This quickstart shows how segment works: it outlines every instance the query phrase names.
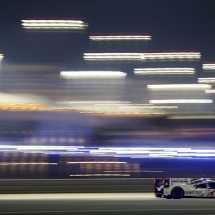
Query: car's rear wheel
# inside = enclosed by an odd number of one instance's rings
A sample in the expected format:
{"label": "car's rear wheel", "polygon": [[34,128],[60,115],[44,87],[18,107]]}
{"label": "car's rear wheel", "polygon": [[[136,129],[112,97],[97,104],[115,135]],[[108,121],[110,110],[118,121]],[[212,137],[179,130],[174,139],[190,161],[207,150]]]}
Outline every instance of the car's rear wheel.
{"label": "car's rear wheel", "polygon": [[172,198],[175,199],[179,199],[183,197],[184,195],[184,190],[180,187],[176,187],[172,189],[171,194]]}

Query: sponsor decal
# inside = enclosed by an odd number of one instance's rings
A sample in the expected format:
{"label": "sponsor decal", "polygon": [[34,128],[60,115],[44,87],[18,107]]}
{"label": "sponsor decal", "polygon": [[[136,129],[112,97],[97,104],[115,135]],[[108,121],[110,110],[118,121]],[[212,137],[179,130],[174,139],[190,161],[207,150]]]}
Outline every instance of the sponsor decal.
{"label": "sponsor decal", "polygon": [[202,191],[188,191],[190,192],[186,192],[184,193],[188,195],[192,194],[199,195],[197,194],[202,194]]}
{"label": "sponsor decal", "polygon": [[181,182],[186,183],[190,181],[186,178],[172,178],[171,181],[174,182]]}
{"label": "sponsor decal", "polygon": [[163,189],[164,185],[159,186],[161,187],[156,187],[157,190],[160,191]]}

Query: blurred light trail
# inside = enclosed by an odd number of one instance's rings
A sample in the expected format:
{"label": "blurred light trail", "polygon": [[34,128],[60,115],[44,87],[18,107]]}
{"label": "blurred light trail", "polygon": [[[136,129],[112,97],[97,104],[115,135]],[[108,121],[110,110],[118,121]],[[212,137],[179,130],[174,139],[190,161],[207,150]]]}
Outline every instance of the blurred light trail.
{"label": "blurred light trail", "polygon": [[209,99],[168,99],[166,100],[150,100],[149,102],[153,104],[190,104],[194,103],[192,104],[197,104],[199,103],[204,104],[213,103],[213,100]]}
{"label": "blurred light trail", "polygon": [[136,75],[140,75],[157,74],[195,74],[195,69],[193,68],[135,68],[134,70],[134,74]]}
{"label": "blurred light trail", "polygon": [[[100,157],[127,158],[125,157],[134,158],[151,158],[149,157],[157,158],[161,157],[188,158],[196,158],[202,157],[206,158],[210,157],[211,158],[215,158],[215,149],[201,149],[183,148],[151,147],[92,147],[60,146],[24,146],[16,145],[18,146],[6,145],[0,145],[0,152],[6,152],[9,157],[11,152],[12,154],[20,152],[27,154],[28,153],[55,154],[74,155],[74,156],[78,155],[83,157],[85,156],[92,159],[95,157],[97,158]],[[128,162],[118,161],[109,161],[107,162],[103,160],[101,161],[94,161],[90,161],[78,162],[67,162],[67,164],[95,164],[99,163],[104,164],[108,163],[111,164],[125,164]],[[57,163],[51,163],[43,162],[45,163],[27,162],[14,162],[9,163],[0,163],[0,165],[44,165],[57,165]]]}
{"label": "blurred light trail", "polygon": [[211,85],[205,84],[165,84],[161,85],[147,85],[147,88],[151,90],[202,90],[211,89]]}
{"label": "blurred light trail", "polygon": [[181,115],[177,116],[170,116],[166,118],[170,119],[215,119],[215,115]]}
{"label": "blurred light trail", "polygon": [[180,59],[178,60],[183,59],[199,59],[201,58],[201,54],[198,52],[162,52],[164,53],[160,52],[162,53],[145,53],[145,58],[148,59]]}
{"label": "blurred light trail", "polygon": [[73,19],[75,20],[70,19],[72,20],[21,20],[23,28],[30,29],[83,29],[87,27],[87,24],[82,20]]}
{"label": "blurred light trail", "polygon": [[213,77],[209,78],[198,78],[198,83],[209,83],[207,84],[211,83],[215,83],[215,78]]}
{"label": "blurred light trail", "polygon": [[86,162],[67,162],[67,164],[121,164],[126,163],[128,162],[124,162],[112,161],[114,162],[110,161],[90,161]]}
{"label": "blurred light trail", "polygon": [[209,90],[205,90],[205,93],[215,93],[215,90],[213,89]]}
{"label": "blurred light trail", "polygon": [[60,74],[62,76],[68,78],[82,79],[87,78],[119,78],[124,78],[128,75],[126,73],[118,71],[61,71]]}
{"label": "blurred light trail", "polygon": [[2,54],[0,54],[0,59],[1,61],[4,57],[4,55]]}
{"label": "blurred light trail", "polygon": [[29,162],[30,163],[23,162],[17,163],[19,162],[0,162],[0,166],[13,165],[58,165],[58,163],[49,163],[37,162],[39,163]]}
{"label": "blurred light trail", "polygon": [[87,60],[143,60],[144,58],[144,54],[138,53],[84,53],[84,59]]}
{"label": "blurred light trail", "polygon": [[215,63],[204,63],[202,66],[203,70],[208,71],[215,71]]}
{"label": "blurred light trail", "polygon": [[199,59],[201,58],[201,54],[198,52],[166,52],[162,53],[84,53],[84,59],[87,60],[131,60],[141,61],[144,60],[180,60]]}
{"label": "blurred light trail", "polygon": [[128,177],[131,175],[129,174],[73,174],[69,176],[74,177],[84,177],[82,176],[87,177],[93,177],[91,176],[96,177],[105,177],[103,176],[108,177],[113,177],[111,176],[118,177]]}
{"label": "blurred light trail", "polygon": [[89,39],[95,41],[113,41],[128,40],[151,40],[151,36],[141,35],[119,35],[115,36],[115,35],[113,36],[90,36]]}

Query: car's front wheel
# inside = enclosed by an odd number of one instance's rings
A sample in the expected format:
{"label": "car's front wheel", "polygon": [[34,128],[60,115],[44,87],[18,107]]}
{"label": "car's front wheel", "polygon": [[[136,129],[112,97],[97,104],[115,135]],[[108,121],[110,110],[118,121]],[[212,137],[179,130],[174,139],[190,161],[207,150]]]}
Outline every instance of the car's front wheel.
{"label": "car's front wheel", "polygon": [[171,194],[172,198],[175,199],[179,199],[183,197],[184,195],[184,190],[180,187],[176,187],[172,189]]}

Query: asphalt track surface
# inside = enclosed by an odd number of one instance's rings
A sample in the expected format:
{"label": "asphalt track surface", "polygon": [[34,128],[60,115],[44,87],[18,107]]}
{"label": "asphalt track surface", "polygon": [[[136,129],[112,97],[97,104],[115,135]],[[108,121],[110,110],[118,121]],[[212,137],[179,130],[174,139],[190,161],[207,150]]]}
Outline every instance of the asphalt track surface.
{"label": "asphalt track surface", "polygon": [[214,199],[180,199],[178,200],[156,199],[152,193],[104,193],[96,194],[89,193],[87,194],[4,194],[0,195],[0,214],[12,214],[47,215],[51,214],[56,215],[82,214],[85,215],[105,215],[114,214],[123,215],[121,214],[130,215],[138,215],[142,214],[151,215],[157,214],[162,215],[167,215],[172,214],[176,215],[183,214],[189,215],[193,214],[198,215],[214,215],[215,208]]}

